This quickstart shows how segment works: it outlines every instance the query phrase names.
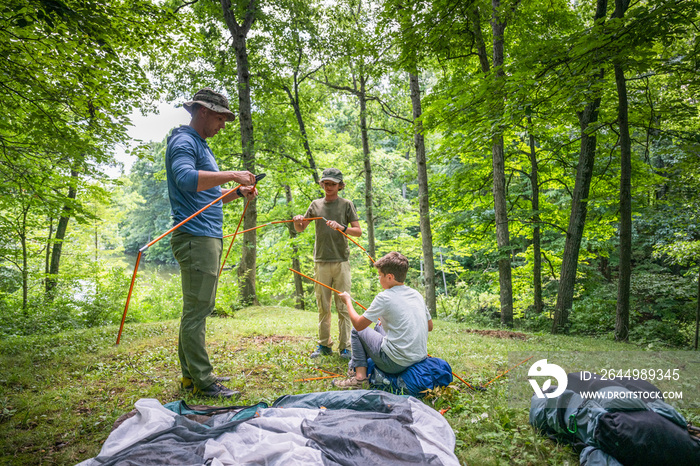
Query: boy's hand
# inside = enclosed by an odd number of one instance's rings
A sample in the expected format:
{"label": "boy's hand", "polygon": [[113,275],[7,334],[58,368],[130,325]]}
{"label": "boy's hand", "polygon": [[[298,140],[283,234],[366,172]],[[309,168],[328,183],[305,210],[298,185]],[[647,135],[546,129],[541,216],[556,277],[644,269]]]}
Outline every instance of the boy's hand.
{"label": "boy's hand", "polygon": [[343,292],[338,295],[342,301],[343,300],[346,304],[347,303],[351,301],[351,295],[347,292]]}
{"label": "boy's hand", "polygon": [[326,220],[328,221],[326,223],[329,228],[336,230],[341,229],[342,231],[342,226],[337,222],[333,220]]}
{"label": "boy's hand", "polygon": [[309,224],[310,220],[306,219],[304,215],[296,215],[292,218],[295,231],[299,233],[303,232]]}

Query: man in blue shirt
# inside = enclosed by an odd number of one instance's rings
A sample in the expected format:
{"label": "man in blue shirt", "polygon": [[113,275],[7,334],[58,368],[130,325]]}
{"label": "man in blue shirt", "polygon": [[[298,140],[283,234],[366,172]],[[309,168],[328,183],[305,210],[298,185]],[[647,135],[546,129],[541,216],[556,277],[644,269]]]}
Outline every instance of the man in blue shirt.
{"label": "man in blue shirt", "polygon": [[[196,93],[192,100],[183,105],[192,116],[189,125],[177,127],[168,139],[165,159],[168,188],[174,224],[178,224],[226,193],[228,195],[174,231],[171,238],[171,246],[174,256],[180,265],[183,296],[183,310],[179,334],[178,353],[182,371],[182,388],[204,396],[231,398],[240,394],[220,384],[231,378],[214,376],[205,345],[206,319],[214,309],[217,284],[223,244],[223,204],[240,197],[252,198],[256,196],[255,176],[247,171],[220,171],[206,139],[215,136],[227,121],[235,121],[235,115],[229,110],[228,101],[225,96],[208,88],[204,88]],[[223,189],[219,186],[232,181],[243,185],[235,190]]]}

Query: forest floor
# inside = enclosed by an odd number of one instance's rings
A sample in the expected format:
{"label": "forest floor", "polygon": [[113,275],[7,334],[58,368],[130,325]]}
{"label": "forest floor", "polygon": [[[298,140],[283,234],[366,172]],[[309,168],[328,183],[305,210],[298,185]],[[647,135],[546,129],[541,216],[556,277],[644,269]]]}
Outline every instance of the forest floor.
{"label": "forest floor", "polygon": [[[115,346],[117,327],[104,327],[49,336],[15,337],[0,342],[0,464],[74,464],[97,455],[117,418],[133,409],[134,403],[140,398],[156,398],[162,403],[183,399],[190,404],[217,404],[217,400],[197,399],[179,389],[179,364],[177,356],[177,320],[146,324],[126,324],[119,346]],[[494,379],[513,367],[508,352],[563,351],[630,351],[638,348],[601,339],[522,333],[502,330],[469,328],[464,324],[437,320],[429,339],[429,352],[448,361],[456,374],[474,386],[488,384],[486,391],[473,391],[456,378],[450,388],[424,398],[425,403],[443,412],[457,437],[456,454],[462,464],[484,465],[511,464],[578,464],[578,457],[569,446],[560,445],[536,433],[528,423],[528,407],[512,406],[507,397],[509,375]],[[348,364],[336,354],[313,361],[308,356],[314,348],[317,325],[317,313],[280,307],[251,307],[238,312],[231,318],[209,318],[207,329],[209,354],[217,374],[233,377],[226,385],[243,393],[237,405],[250,405],[263,401],[270,404],[281,395],[333,390],[330,379],[301,382],[296,380],[324,376],[318,369],[345,374]],[[527,371],[528,363],[512,371]],[[691,418],[697,418],[699,413],[690,413]]]}

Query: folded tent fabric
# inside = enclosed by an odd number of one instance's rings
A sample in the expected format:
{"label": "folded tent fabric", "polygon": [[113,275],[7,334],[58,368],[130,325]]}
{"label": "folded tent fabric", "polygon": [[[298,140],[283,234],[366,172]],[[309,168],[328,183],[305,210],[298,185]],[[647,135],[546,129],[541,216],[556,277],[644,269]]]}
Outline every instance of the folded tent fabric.
{"label": "folded tent fabric", "polygon": [[[434,464],[455,465],[459,463],[454,454],[455,434],[442,416],[415,398],[395,395],[380,391],[357,390],[349,392],[325,392],[280,397],[270,408],[264,402],[254,406],[213,415],[203,424],[164,408],[157,400],[140,400],[136,403],[137,413],[112,432],[99,455],[80,464],[84,466],[119,464],[211,464],[219,465],[248,464],[288,465],[327,464],[367,465],[372,464]],[[172,408],[182,410],[181,404]],[[150,424],[157,420],[157,427]]]}
{"label": "folded tent fabric", "polygon": [[[620,379],[615,381],[581,380],[578,373],[568,374],[567,390],[557,398],[531,398],[530,423],[544,433],[572,444],[580,453],[581,464],[589,466],[626,464],[647,465],[663,465],[700,464],[700,443],[686,431],[687,421],[673,407],[656,397],[661,394],[658,388],[646,381]],[[585,399],[580,395],[584,392],[610,392],[619,395]],[[631,396],[631,392],[654,394],[646,398]],[[646,404],[643,399],[653,400]]]}

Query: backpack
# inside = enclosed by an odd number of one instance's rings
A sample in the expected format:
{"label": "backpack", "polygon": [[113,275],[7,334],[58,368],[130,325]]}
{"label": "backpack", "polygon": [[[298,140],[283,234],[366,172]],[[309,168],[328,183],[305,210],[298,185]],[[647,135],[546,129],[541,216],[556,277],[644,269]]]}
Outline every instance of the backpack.
{"label": "backpack", "polygon": [[374,388],[397,394],[404,394],[413,396],[419,398],[425,395],[424,391],[433,389],[437,387],[449,385],[453,380],[451,367],[447,362],[439,358],[429,357],[421,361],[412,365],[401,373],[395,374],[387,374],[376,367],[372,359],[368,359],[368,374],[370,385]]}
{"label": "backpack", "polygon": [[[660,389],[646,381],[621,379],[601,381],[598,376],[589,381],[581,380],[579,373],[567,374],[567,389],[557,398],[539,398],[533,395],[528,422],[544,434],[573,445],[574,449],[580,452],[580,465],[593,466],[629,464],[640,465],[669,465],[674,466],[700,464],[700,441],[689,434],[685,418],[670,405],[662,401]],[[587,399],[580,395],[585,391],[590,395]],[[598,397],[590,397],[591,394],[607,395]]]}

